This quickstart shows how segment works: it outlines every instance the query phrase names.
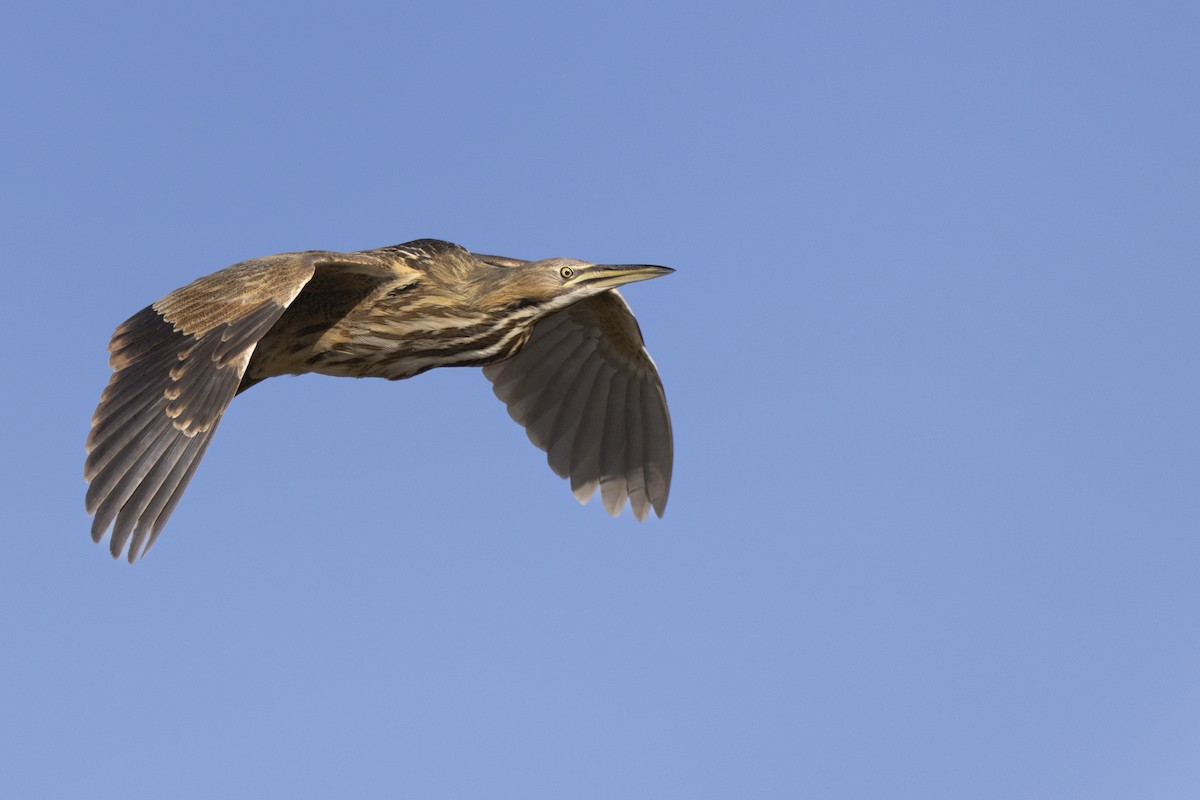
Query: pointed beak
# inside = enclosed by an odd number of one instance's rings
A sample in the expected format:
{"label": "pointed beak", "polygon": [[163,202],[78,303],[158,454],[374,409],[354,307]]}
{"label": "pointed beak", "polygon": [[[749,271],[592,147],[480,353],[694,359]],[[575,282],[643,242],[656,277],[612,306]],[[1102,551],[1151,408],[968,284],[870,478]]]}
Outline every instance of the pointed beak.
{"label": "pointed beak", "polygon": [[600,288],[610,288],[630,283],[647,280],[675,272],[672,268],[650,265],[612,265],[602,264],[582,268],[577,271],[575,282],[581,283]]}

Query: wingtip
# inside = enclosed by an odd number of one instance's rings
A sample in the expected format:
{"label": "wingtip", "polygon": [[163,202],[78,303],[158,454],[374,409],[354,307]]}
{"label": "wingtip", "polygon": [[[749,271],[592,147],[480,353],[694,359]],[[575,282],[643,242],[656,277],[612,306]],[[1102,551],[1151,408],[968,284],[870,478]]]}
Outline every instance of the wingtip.
{"label": "wingtip", "polygon": [[573,494],[580,504],[587,504],[594,495],[599,485],[598,481],[593,480],[580,483],[571,487]]}

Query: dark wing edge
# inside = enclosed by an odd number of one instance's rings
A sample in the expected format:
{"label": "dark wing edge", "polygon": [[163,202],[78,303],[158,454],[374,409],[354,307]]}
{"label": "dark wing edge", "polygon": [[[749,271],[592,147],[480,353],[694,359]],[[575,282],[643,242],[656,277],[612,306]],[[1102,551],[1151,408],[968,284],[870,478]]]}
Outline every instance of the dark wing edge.
{"label": "dark wing edge", "polygon": [[645,520],[651,506],[660,518],[666,507],[673,465],[673,434],[664,390],[656,367],[645,348],[643,337],[629,306],[614,289],[559,311],[538,322],[529,341],[515,356],[482,370],[513,419],[524,427],[532,443],[547,453],[548,464],[558,476],[570,479],[572,491],[582,504],[587,502],[599,487],[607,513],[617,517],[627,501],[638,521]]}
{"label": "dark wing edge", "polygon": [[316,252],[279,255],[242,262],[192,282],[139,312],[117,328],[108,347],[113,372],[92,419],[84,474],[89,483],[85,507],[94,518],[90,534],[99,543],[111,524],[110,552],[117,559],[127,544],[130,564],[149,550],[177,504],[209,444],[224,411],[237,390],[257,341],[270,329],[311,278],[317,266],[345,262],[363,269],[369,264],[366,256]]}

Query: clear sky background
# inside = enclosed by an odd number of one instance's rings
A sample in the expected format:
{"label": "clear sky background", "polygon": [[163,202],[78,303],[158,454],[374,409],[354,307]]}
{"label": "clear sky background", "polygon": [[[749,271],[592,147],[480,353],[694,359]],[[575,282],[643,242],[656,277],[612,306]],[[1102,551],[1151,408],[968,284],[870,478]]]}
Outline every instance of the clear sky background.
{"label": "clear sky background", "polygon": [[[2,437],[6,556],[0,564],[0,774],[8,797],[831,798],[1195,798],[1200,790],[1200,144],[1200,11],[1195,3],[1004,3],[223,4],[30,3],[0,11],[0,216],[6,332]],[[246,257],[291,250],[372,248],[424,237],[446,238],[485,253],[672,265],[676,274],[626,290],[665,381],[676,432],[675,482],[665,518],[644,523],[578,505],[475,370],[439,370],[399,384],[306,377],[271,380],[236,400],[195,480],[149,557],[131,568],[89,541],[82,467],[90,416],[109,374],[105,345],[118,322],[179,285]]]}

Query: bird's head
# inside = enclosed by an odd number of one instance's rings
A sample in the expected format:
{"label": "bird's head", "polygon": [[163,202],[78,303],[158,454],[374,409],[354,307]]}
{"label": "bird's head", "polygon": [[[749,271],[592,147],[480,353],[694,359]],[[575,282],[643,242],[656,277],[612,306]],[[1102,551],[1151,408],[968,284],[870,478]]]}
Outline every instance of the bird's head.
{"label": "bird's head", "polygon": [[675,270],[662,266],[597,264],[569,258],[554,258],[531,262],[525,262],[488,256],[476,256],[486,265],[481,283],[483,302],[490,307],[515,310],[525,308],[536,309],[535,317],[541,317],[612,288],[669,274]]}

